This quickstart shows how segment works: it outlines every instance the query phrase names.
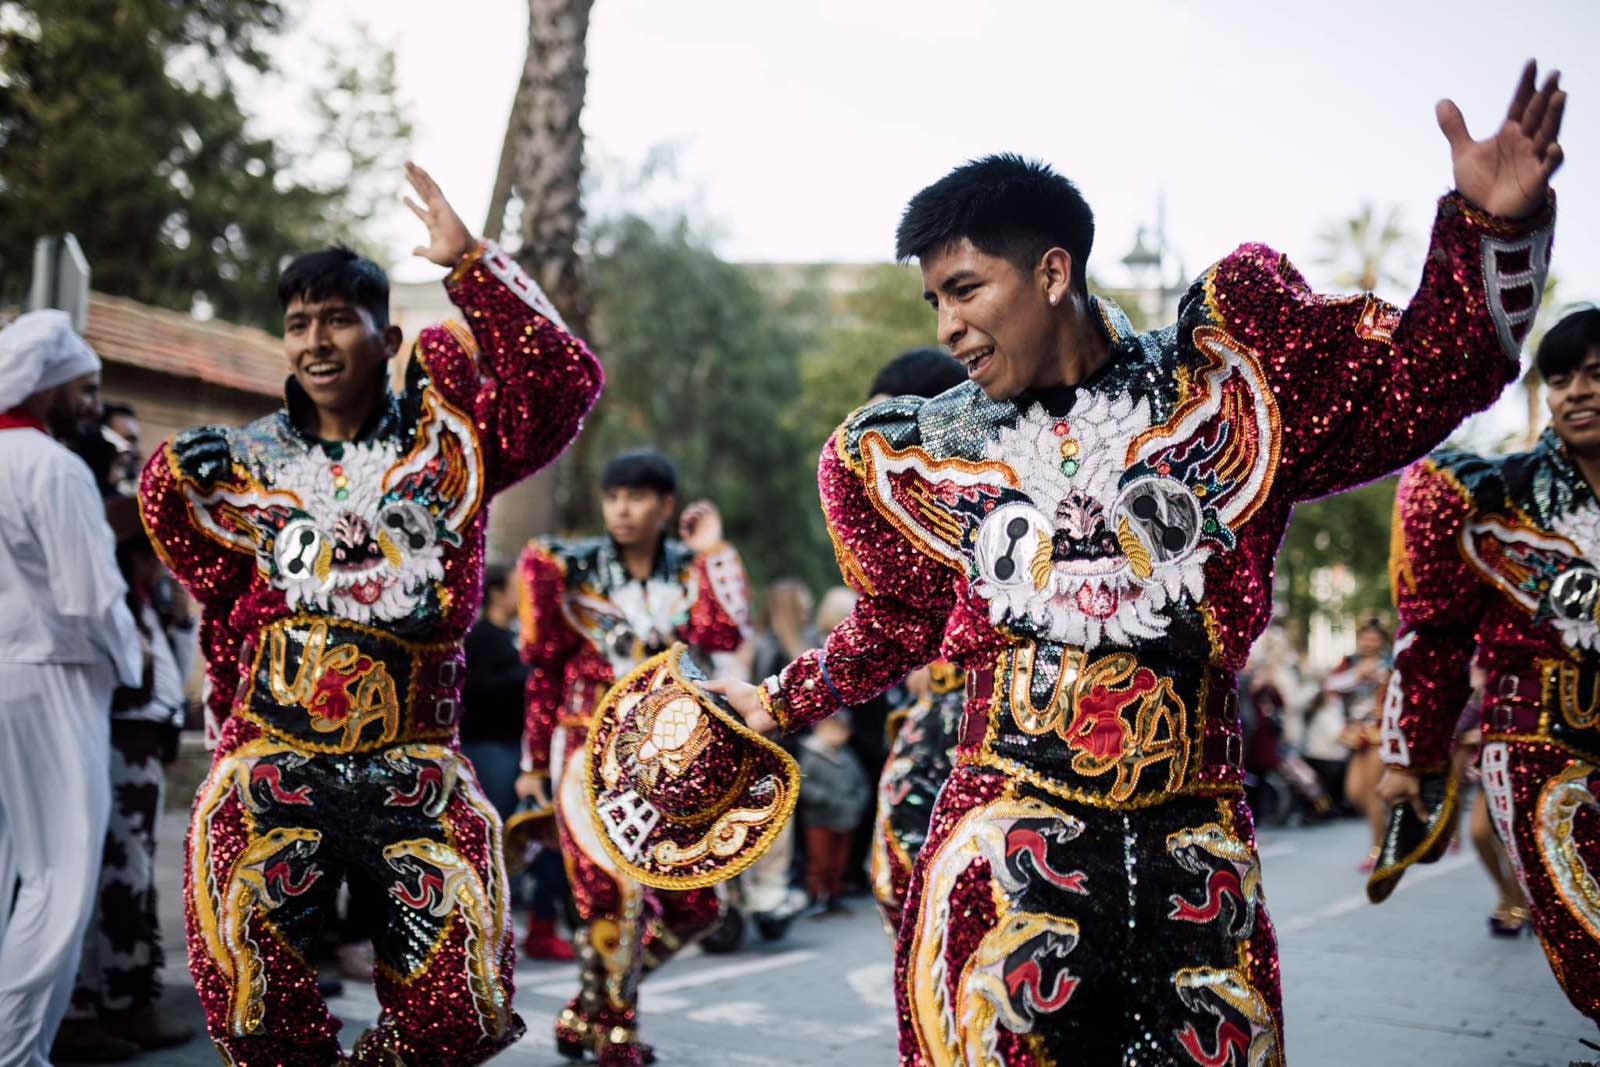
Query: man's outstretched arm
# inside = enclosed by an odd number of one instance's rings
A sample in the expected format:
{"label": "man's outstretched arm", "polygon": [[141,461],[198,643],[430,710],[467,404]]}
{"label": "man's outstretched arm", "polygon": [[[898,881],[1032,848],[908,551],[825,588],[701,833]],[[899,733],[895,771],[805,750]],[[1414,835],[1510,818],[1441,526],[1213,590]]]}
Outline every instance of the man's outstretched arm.
{"label": "man's outstretched arm", "polygon": [[[1241,342],[1258,362],[1282,435],[1276,478],[1297,499],[1317,497],[1362,483],[1421,457],[1469,414],[1488,406],[1518,371],[1518,355],[1542,296],[1553,227],[1553,199],[1547,183],[1563,159],[1558,135],[1566,98],[1555,73],[1538,89],[1532,63],[1524,71],[1505,118],[1492,136],[1479,142],[1469,135],[1457,107],[1447,100],[1437,105],[1437,118],[1451,149],[1455,190],[1441,199],[1419,288],[1404,312],[1372,296],[1330,297],[1315,294],[1287,258],[1262,245],[1245,245],[1211,269],[1185,300],[1184,327],[1221,347]],[[1222,325],[1226,337],[1219,339],[1198,330],[1204,324]]]}
{"label": "man's outstretched arm", "polygon": [[468,326],[449,323],[422,331],[416,344],[420,358],[446,397],[469,406],[488,448],[489,490],[494,493],[552,462],[576,436],[603,387],[604,375],[599,362],[582,340],[571,335],[549,299],[515,260],[492,243],[475,239],[429,175],[414,164],[407,164],[407,176],[422,203],[407,198],[406,204],[428,227],[428,243],[414,248],[415,255],[452,270],[444,283],[451,299],[461,310]]}
{"label": "man's outstretched arm", "polygon": [[797,729],[883,693],[911,671],[936,659],[955,598],[954,571],[919,551],[875,509],[858,474],[846,462],[836,444],[845,432],[842,427],[824,446],[818,469],[818,485],[843,578],[860,595],[849,616],[826,637],[824,647],[806,652],[760,686],[724,681],[708,682],[705,687],[723,695],[755,730]]}

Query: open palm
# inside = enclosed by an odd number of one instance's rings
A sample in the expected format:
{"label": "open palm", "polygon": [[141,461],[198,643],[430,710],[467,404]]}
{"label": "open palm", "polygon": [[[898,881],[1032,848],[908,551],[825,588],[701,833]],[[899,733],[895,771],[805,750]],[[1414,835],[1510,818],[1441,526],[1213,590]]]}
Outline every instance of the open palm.
{"label": "open palm", "polygon": [[427,226],[429,243],[414,247],[414,254],[440,266],[453,267],[474,248],[476,243],[470,232],[444,196],[439,186],[424,169],[408,161],[405,166],[408,181],[421,200],[421,205],[406,196],[405,204]]}
{"label": "open palm", "polygon": [[1545,206],[1549,179],[1562,163],[1563,153],[1558,138],[1567,94],[1559,88],[1559,72],[1552,72],[1538,88],[1536,62],[1526,63],[1504,122],[1490,138],[1480,141],[1472,139],[1459,108],[1449,99],[1437,105],[1437,119],[1451,147],[1456,189],[1473,204],[1492,215],[1516,219],[1536,213]]}

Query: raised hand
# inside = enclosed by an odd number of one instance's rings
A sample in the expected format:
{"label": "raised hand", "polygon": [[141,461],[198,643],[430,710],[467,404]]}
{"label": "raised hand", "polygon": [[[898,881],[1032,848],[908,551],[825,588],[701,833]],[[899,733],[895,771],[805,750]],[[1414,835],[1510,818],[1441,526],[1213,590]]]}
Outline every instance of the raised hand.
{"label": "raised hand", "polygon": [[1549,179],[1564,161],[1558,138],[1567,94],[1559,88],[1559,72],[1550,72],[1542,87],[1536,87],[1537,65],[1531,59],[1525,66],[1507,114],[1500,128],[1490,138],[1478,142],[1471,137],[1459,108],[1450,100],[1441,100],[1436,107],[1437,120],[1451,147],[1456,189],[1474,205],[1493,215],[1509,218],[1527,217],[1541,210],[1546,202]]}
{"label": "raised hand", "polygon": [[412,253],[437,265],[448,268],[453,267],[476,246],[476,240],[446,199],[438,185],[424,169],[408,161],[405,165],[408,181],[422,202],[420,206],[409,195],[404,200],[408,208],[427,226],[429,243],[415,247]]}
{"label": "raised hand", "polygon": [[687,546],[697,554],[711,550],[721,544],[723,531],[720,515],[714,504],[706,499],[692,503],[685,508],[680,519],[679,530],[680,536]]}

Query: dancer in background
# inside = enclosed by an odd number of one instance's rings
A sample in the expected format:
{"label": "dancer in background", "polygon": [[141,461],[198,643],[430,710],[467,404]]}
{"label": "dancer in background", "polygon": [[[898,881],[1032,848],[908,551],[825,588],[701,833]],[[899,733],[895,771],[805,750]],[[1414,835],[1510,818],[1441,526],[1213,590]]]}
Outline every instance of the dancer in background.
{"label": "dancer in background", "polygon": [[601,846],[589,812],[582,770],[588,728],[595,708],[615,681],[677,640],[699,653],[733,652],[749,635],[748,583],[738,553],[723,540],[720,514],[708,500],[690,504],[676,523],[681,540],[666,534],[678,505],[677,473],[666,457],[655,451],[632,451],[613,458],[603,470],[600,487],[606,535],[581,541],[536,541],[521,556],[523,655],[528,664],[524,765],[518,791],[553,803],[574,901],[583,924],[573,939],[580,966],[580,991],[561,1012],[555,1025],[558,1050],[573,1059],[592,1052],[605,1067],[633,1067],[654,1060],[649,1046],[638,1041],[638,980],[716,924],[722,907],[714,887],[671,892],[647,888],[623,874]]}
{"label": "dancer in background", "polygon": [[1410,849],[1373,874],[1382,896],[1411,862],[1438,858],[1440,842],[1453,825],[1457,793],[1449,757],[1458,722],[1470,697],[1469,665],[1476,653],[1486,677],[1482,724],[1481,778],[1488,811],[1531,906],[1534,926],[1557,977],[1575,1007],[1600,1026],[1600,836],[1595,817],[1600,801],[1600,503],[1600,308],[1574,311],[1546,332],[1534,362],[1546,386],[1552,421],[1532,450],[1498,459],[1444,450],[1407,470],[1397,492],[1398,538],[1391,568],[1402,626],[1383,724],[1383,800],[1414,809],[1420,821]]}

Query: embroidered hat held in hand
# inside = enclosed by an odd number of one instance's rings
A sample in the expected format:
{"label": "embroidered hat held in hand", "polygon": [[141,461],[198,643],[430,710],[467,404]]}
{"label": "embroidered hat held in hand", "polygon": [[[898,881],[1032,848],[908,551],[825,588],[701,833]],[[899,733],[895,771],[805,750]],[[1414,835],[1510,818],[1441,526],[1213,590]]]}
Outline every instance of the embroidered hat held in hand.
{"label": "embroidered hat held in hand", "polygon": [[586,774],[592,813],[607,851],[631,878],[658,888],[682,889],[710,885],[732,878],[755,862],[773,842],[793,812],[798,797],[799,769],[783,749],[751,730],[714,695],[698,687],[706,679],[687,656],[685,646],[678,644],[645,662],[610,690],[597,711],[589,732]]}

